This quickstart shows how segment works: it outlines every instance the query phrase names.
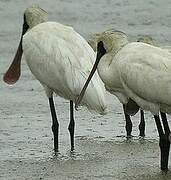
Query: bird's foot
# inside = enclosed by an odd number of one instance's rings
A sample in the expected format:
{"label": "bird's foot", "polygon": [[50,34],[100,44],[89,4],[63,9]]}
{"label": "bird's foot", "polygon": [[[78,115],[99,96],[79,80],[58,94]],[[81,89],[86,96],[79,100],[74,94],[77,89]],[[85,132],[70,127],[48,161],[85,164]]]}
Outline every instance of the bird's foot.
{"label": "bird's foot", "polygon": [[127,135],[126,138],[128,140],[130,140],[134,137],[131,135]]}
{"label": "bird's foot", "polygon": [[54,148],[53,155],[54,157],[58,157],[60,154],[59,150],[55,150]]}
{"label": "bird's foot", "polygon": [[139,137],[143,139],[144,137],[145,139],[145,134],[140,133],[139,136]]}

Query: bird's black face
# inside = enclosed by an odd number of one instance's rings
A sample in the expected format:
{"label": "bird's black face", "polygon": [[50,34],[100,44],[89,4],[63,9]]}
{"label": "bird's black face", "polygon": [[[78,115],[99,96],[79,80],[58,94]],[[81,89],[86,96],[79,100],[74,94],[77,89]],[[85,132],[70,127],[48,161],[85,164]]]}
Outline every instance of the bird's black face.
{"label": "bird's black face", "polygon": [[96,59],[100,60],[102,56],[104,56],[106,53],[106,49],[104,48],[104,44],[101,40],[99,43],[98,41],[97,48],[97,55]]}
{"label": "bird's black face", "polygon": [[22,32],[22,36],[26,33],[29,28],[29,24],[28,26],[26,19],[26,15],[24,13],[24,20]]}

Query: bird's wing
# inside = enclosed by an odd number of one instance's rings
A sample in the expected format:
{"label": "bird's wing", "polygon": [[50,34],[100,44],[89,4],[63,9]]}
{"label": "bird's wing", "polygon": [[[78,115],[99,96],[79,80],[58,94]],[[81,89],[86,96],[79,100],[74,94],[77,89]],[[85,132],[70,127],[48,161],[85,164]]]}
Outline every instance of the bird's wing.
{"label": "bird's wing", "polygon": [[[62,43],[61,41],[58,45],[59,50],[63,57],[65,57],[65,67],[64,65],[66,79],[66,83],[69,88],[75,96],[79,95],[79,94],[87,79],[89,75],[95,61],[95,53],[93,50],[86,41],[86,40],[73,30],[72,32],[68,33],[68,38],[65,37],[67,36],[61,38]],[[104,102],[103,104],[104,99],[105,89],[103,84],[97,72],[96,72],[92,79],[91,83],[90,83],[84,98],[82,102],[86,101],[87,106],[92,106],[89,102],[92,104],[96,105],[97,108],[100,104],[100,106],[105,107]]]}
{"label": "bird's wing", "polygon": [[[24,53],[28,55],[25,56],[32,59],[36,56],[40,66],[35,69],[33,67],[31,68],[33,73],[43,84],[47,85],[52,89],[59,95],[67,99],[75,100],[79,94],[83,86],[87,79],[92,67],[95,60],[95,53],[84,39],[70,27],[64,26],[58,23],[49,22],[47,23],[43,23],[35,27],[28,32],[24,37]],[[96,73],[91,82],[88,89],[87,89],[83,103],[90,107],[90,109],[95,109],[102,108],[106,107],[104,98],[105,90],[104,86],[97,73]],[[40,68],[40,72],[36,75],[38,68]],[[45,71],[42,74],[42,68]],[[29,56],[34,56],[32,58]]]}
{"label": "bird's wing", "polygon": [[[142,104],[137,101],[136,97],[138,97],[146,101],[159,104],[171,104],[171,98],[167,98],[171,96],[171,55],[165,51],[158,48],[153,47],[144,45],[140,48],[135,48],[137,47],[133,45],[124,50],[119,54],[122,54],[119,59],[117,63],[121,81],[124,87],[127,94],[140,105]],[[131,51],[132,47],[134,49],[132,53]]]}

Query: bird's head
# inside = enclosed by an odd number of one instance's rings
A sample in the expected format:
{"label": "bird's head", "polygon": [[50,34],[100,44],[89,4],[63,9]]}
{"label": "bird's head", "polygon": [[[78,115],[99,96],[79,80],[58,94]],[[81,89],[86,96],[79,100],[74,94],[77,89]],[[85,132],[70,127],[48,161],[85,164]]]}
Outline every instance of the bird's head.
{"label": "bird's head", "polygon": [[30,29],[39,24],[47,21],[48,19],[48,13],[37,5],[33,5],[29,7],[25,10],[24,14],[25,18],[25,20]]}
{"label": "bird's head", "polygon": [[97,45],[98,43],[98,42],[102,41],[105,49],[107,54],[108,53],[110,52],[115,54],[115,53],[126,44],[128,43],[128,38],[126,34],[124,32],[115,30],[114,29],[111,29],[104,31],[99,37],[97,41]]}
{"label": "bird's head", "polygon": [[124,32],[113,29],[108,29],[104,31],[104,32],[92,34],[89,38],[88,41],[89,45],[93,48],[94,51],[97,51],[97,46],[98,42],[102,41],[104,46],[106,50],[106,52],[112,52],[110,51],[114,52],[121,48],[123,46],[128,43],[128,39],[126,34]]}
{"label": "bird's head", "polygon": [[27,32],[29,28],[31,28],[36,25],[41,23],[47,21],[47,12],[42,9],[39,7],[34,5],[26,9],[24,13],[23,22],[22,32],[20,40],[17,51],[13,60],[9,68],[4,75],[3,80],[8,84],[13,84],[17,82],[20,76],[21,72],[21,60],[23,51],[22,46],[23,35]]}

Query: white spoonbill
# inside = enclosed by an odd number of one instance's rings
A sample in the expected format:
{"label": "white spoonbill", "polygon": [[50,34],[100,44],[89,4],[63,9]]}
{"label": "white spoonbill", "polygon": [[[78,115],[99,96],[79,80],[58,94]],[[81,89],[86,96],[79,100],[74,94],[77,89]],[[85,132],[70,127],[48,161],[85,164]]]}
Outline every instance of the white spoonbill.
{"label": "white spoonbill", "polygon": [[[115,52],[117,52],[124,44],[128,43],[128,38],[126,34],[120,31],[112,29],[110,29],[101,33],[97,33],[92,35],[91,36],[88,41],[88,42],[95,52],[97,48],[97,42],[99,38],[105,34],[107,34],[112,35],[113,39],[114,41],[115,39],[115,44],[117,44],[114,51],[108,56],[105,58],[111,58],[115,56]],[[126,126],[125,126],[128,139],[130,136],[131,138],[132,128],[132,122],[130,116],[130,115],[134,115],[139,109],[139,108],[136,103],[134,103],[130,98],[128,102],[129,103],[123,105],[124,114],[126,122]],[[142,137],[146,136],[145,135],[145,123],[144,116],[144,112],[141,108],[140,113],[140,118],[139,131],[141,132],[138,134]],[[104,81],[106,89],[112,94],[114,95],[118,92],[116,83],[112,83],[112,88],[111,85],[107,84],[109,82]],[[142,37],[141,37],[140,41],[144,41],[146,43],[153,43],[151,38],[147,37],[148,36],[144,36]],[[129,114],[127,113],[128,111],[129,113]],[[121,42],[122,41],[124,42]],[[102,79],[103,81],[103,78]]]}
{"label": "white spoonbill", "polygon": [[[42,14],[35,8],[28,9],[24,14],[24,21],[22,34],[19,46],[13,62],[4,76],[4,81],[9,84],[13,84],[19,79],[20,73],[20,68],[22,53],[24,54],[27,63],[30,69],[33,74],[40,82],[43,86],[49,99],[49,103],[52,117],[52,129],[54,136],[54,150],[57,151],[58,149],[58,129],[59,125],[56,114],[53,99],[53,92],[60,96],[70,101],[70,122],[68,128],[70,133],[71,143],[71,150],[75,149],[74,148],[74,128],[75,126],[73,110],[73,103],[81,90],[90,72],[92,67],[95,60],[95,53],[83,37],[81,37],[78,33],[74,31],[72,27],[67,26],[54,22],[47,22],[39,24],[39,20],[42,18]],[[104,113],[106,109],[105,98],[105,89],[103,84],[100,78],[97,73],[96,73],[90,84],[82,104],[93,110]],[[33,14],[36,10],[37,15],[35,18]],[[36,23],[37,25],[33,27]]]}
{"label": "white spoonbill", "polygon": [[[171,114],[171,53],[158,47],[153,46],[140,42],[136,42],[124,44],[122,48],[117,52],[115,50],[116,45],[112,35],[105,34],[98,40],[97,51],[97,55],[95,65],[94,65],[89,77],[85,84],[81,93],[76,102],[76,106],[81,100],[84,93],[93,74],[98,66],[98,70],[99,74],[103,81],[111,87],[114,85],[114,87],[118,86],[118,97],[123,104],[127,104],[130,97],[135,103],[144,110],[150,111],[154,116],[159,135],[159,143],[161,154],[161,158],[160,165],[162,170],[167,171],[168,169],[168,162],[170,147],[170,130],[165,112]],[[110,53],[115,53],[114,58],[106,58],[110,56]],[[162,127],[159,114],[160,112],[163,125]]]}

